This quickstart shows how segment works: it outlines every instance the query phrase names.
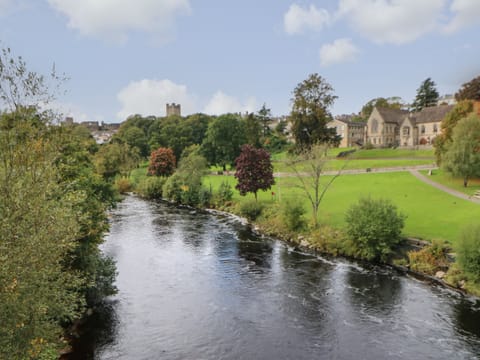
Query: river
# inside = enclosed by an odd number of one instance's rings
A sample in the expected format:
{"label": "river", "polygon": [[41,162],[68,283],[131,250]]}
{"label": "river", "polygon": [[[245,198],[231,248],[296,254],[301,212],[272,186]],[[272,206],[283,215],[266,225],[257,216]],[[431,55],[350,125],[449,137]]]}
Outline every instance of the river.
{"label": "river", "polygon": [[89,321],[90,328],[82,338],[70,359],[249,359],[480,359],[480,303],[443,288],[404,276],[392,269],[321,257],[297,251],[284,242],[257,237],[238,219],[180,209],[164,204],[145,201],[130,195],[113,211],[111,230],[102,249],[116,260],[118,271],[117,284],[119,291]]}

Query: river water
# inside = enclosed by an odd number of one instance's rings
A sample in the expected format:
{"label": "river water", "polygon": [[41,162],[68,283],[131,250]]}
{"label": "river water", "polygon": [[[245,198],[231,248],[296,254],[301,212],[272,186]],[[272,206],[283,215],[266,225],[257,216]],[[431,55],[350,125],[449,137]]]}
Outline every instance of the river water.
{"label": "river water", "polygon": [[480,304],[448,290],[404,276],[391,269],[335,259],[328,259],[297,251],[283,242],[257,237],[235,218],[194,212],[128,196],[113,213],[111,230],[102,249],[117,261],[119,294],[110,299],[90,321],[90,328],[81,340],[73,359],[295,359],[480,359]]}

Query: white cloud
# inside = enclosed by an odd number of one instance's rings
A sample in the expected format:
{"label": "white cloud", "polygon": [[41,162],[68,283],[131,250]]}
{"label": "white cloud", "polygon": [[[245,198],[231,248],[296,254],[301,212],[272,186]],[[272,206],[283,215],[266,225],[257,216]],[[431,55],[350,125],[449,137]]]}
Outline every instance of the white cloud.
{"label": "white cloud", "polygon": [[255,98],[251,97],[247,98],[243,103],[238,99],[234,97],[227,95],[221,91],[217,91],[213,96],[207,105],[205,106],[204,111],[207,114],[214,115],[218,115],[227,113],[246,112],[254,112],[256,108],[256,102]]}
{"label": "white cloud", "polygon": [[157,80],[143,79],[145,80],[131,82],[116,95],[122,106],[121,110],[117,114],[118,118],[124,119],[133,114],[140,114],[146,116],[150,115],[161,116],[165,116],[165,108],[167,103],[177,103],[181,104],[181,112],[183,116],[194,112],[195,104],[195,96],[189,94],[186,86],[176,84],[169,80]]}
{"label": "white cloud", "polygon": [[323,45],[320,50],[320,61],[321,65],[326,66],[344,62],[349,62],[354,60],[359,52],[358,48],[354,45],[350,39],[345,38],[335,40],[333,43]]}
{"label": "white cloud", "polygon": [[82,35],[95,36],[117,42],[126,42],[129,31],[142,31],[154,34],[157,41],[167,41],[170,37],[176,15],[189,14],[190,10],[189,0],[83,0],[48,0],[50,5],[69,19],[68,26],[79,31]]}
{"label": "white cloud", "polygon": [[303,8],[296,4],[292,4],[284,16],[284,29],[290,35],[302,33],[307,30],[311,30],[318,31],[330,23],[330,15],[326,9],[317,9],[314,4],[307,8]]}
{"label": "white cloud", "polygon": [[340,0],[337,16],[341,18],[345,17],[350,24],[363,35],[369,39],[377,43],[385,43],[402,44],[414,41],[421,36],[434,30],[438,27],[438,22],[442,15],[447,0]]}
{"label": "white cloud", "polygon": [[451,12],[455,14],[453,18],[445,28],[446,32],[454,32],[464,27],[475,24],[480,24],[480,0],[453,0],[450,6]]}

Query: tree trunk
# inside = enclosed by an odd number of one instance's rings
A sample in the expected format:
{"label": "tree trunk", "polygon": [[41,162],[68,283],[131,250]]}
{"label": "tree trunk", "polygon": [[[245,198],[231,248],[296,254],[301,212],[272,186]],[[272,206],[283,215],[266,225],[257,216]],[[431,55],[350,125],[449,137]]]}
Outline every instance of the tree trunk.
{"label": "tree trunk", "polygon": [[463,182],[464,187],[466,188],[468,183],[468,177],[464,177]]}
{"label": "tree trunk", "polygon": [[257,192],[254,192],[255,200],[257,203]]}

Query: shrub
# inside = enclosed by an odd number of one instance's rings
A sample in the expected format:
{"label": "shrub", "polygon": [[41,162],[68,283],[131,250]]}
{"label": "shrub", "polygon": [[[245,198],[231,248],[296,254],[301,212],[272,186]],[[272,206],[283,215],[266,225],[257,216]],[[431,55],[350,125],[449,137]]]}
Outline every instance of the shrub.
{"label": "shrub", "polygon": [[149,199],[158,199],[162,198],[163,192],[163,187],[166,181],[166,179],[162,177],[147,177],[142,179],[137,186],[137,192],[143,197]]}
{"label": "shrub", "polygon": [[351,249],[353,255],[369,260],[378,260],[385,261],[391,253],[393,248],[401,242],[401,232],[404,225],[405,216],[397,212],[397,208],[390,201],[382,199],[375,200],[370,198],[361,198],[358,203],[351,206],[346,214],[347,232],[350,238],[353,249]]}
{"label": "shrub", "polygon": [[448,254],[449,248],[443,243],[437,241],[433,241],[431,245],[427,246],[422,249],[418,251],[411,251],[407,253],[409,260],[410,267],[412,270],[428,274],[433,275],[440,270],[445,270],[449,267]]}
{"label": "shrub", "polygon": [[293,231],[299,231],[305,227],[306,223],[304,216],[305,212],[305,209],[301,203],[297,202],[296,203],[290,202],[286,202],[282,210],[282,216],[287,226],[288,230]]}
{"label": "shrub", "polygon": [[176,164],[176,159],[173,150],[169,148],[161,147],[151,153],[148,169],[148,175],[159,176],[170,176],[174,172]]}
{"label": "shrub", "polygon": [[248,220],[253,221],[257,219],[261,214],[263,209],[263,205],[259,203],[258,203],[254,200],[250,200],[240,204],[240,214],[248,219]]}
{"label": "shrub", "polygon": [[115,182],[115,187],[121,195],[129,192],[132,190],[132,184],[131,184],[129,179],[127,178],[117,178]]}
{"label": "shrub", "polygon": [[220,185],[218,190],[215,195],[215,202],[220,205],[225,203],[231,201],[233,197],[233,191],[231,186],[227,181],[223,181]]}
{"label": "shrub", "polygon": [[463,230],[456,248],[457,257],[457,261],[461,269],[467,274],[469,278],[475,282],[480,282],[480,225],[471,225]]}

